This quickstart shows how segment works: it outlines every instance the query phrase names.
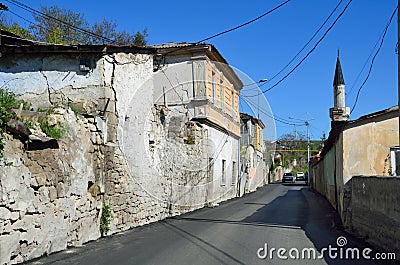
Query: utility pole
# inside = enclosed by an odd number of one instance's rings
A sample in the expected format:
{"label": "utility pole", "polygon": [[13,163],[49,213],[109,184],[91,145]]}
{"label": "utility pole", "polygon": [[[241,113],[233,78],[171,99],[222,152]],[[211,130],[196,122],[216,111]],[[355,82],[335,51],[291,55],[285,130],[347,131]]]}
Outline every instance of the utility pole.
{"label": "utility pole", "polygon": [[296,124],[293,124],[294,128],[294,138],[296,141],[297,137]]}
{"label": "utility pole", "polygon": [[[309,179],[311,175],[310,172],[310,143],[309,126],[309,122],[307,117],[307,121],[306,119],[305,123],[307,130],[307,171],[308,177]],[[308,183],[312,183],[309,181],[308,179]]]}
{"label": "utility pole", "polygon": [[[310,178],[310,143],[309,123],[308,113],[306,113],[306,120],[297,119],[292,117],[289,117],[289,119],[296,120],[304,122],[305,125],[307,129],[306,133],[307,143],[307,169],[308,177]],[[293,124],[294,126],[296,125],[294,124]],[[311,120],[313,120],[312,118]],[[296,128],[295,126],[294,128]],[[310,181],[309,182],[310,184]]]}
{"label": "utility pole", "polygon": [[[399,147],[400,145],[400,21],[399,10],[398,12],[398,38],[397,47],[398,65],[398,95],[399,119]],[[398,0],[398,8],[400,5],[400,0]]]}

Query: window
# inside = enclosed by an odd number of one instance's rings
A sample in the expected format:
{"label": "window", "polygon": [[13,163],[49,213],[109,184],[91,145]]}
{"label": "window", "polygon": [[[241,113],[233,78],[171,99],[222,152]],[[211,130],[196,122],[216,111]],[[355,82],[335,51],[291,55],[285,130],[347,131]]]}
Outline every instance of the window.
{"label": "window", "polygon": [[234,105],[235,101],[235,93],[232,91],[231,105],[232,109],[232,117],[236,116],[235,115],[235,103]]}
{"label": "window", "polygon": [[225,186],[226,182],[226,160],[222,160],[222,171],[221,182],[221,186]]}
{"label": "window", "polygon": [[223,81],[221,78],[220,83],[220,97],[221,107],[223,110],[224,104],[224,92]]}
{"label": "window", "polygon": [[212,72],[212,103],[215,104],[215,72]]}
{"label": "window", "polygon": [[236,183],[236,176],[237,178],[236,174],[237,170],[236,172],[236,163],[234,160],[232,163],[232,175],[231,184],[233,187]]}
{"label": "window", "polygon": [[391,169],[392,176],[400,176],[400,147],[391,147],[390,150],[391,161],[391,165],[392,171]]}

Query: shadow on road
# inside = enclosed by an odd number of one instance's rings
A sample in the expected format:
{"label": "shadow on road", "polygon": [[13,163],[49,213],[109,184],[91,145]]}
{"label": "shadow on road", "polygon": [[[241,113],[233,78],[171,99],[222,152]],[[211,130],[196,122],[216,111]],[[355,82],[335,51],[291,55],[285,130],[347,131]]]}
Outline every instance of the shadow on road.
{"label": "shadow on road", "polygon": [[[194,222],[219,223],[236,225],[274,227],[289,229],[303,229],[306,235],[313,244],[315,249],[320,253],[323,248],[327,248],[330,246],[338,248],[337,241],[338,237],[345,236],[348,241],[346,246],[343,247],[344,251],[348,248],[359,248],[360,254],[365,247],[373,248],[372,247],[346,233],[342,227],[340,218],[334,209],[326,199],[311,190],[303,183],[296,183],[286,184],[280,184],[295,189],[289,189],[284,195],[276,197],[274,200],[268,203],[251,202],[245,201],[241,204],[249,205],[262,206],[253,214],[240,221],[208,218],[199,218],[188,216],[176,217],[176,219]],[[331,259],[325,252],[324,259],[327,264],[376,264],[375,261],[362,259]],[[399,263],[387,261],[379,264],[397,264]],[[372,251],[370,256],[374,255],[375,251]],[[290,247],[298,247],[296,244]]]}
{"label": "shadow on road", "polygon": [[[209,255],[216,259],[221,264],[232,264],[232,260],[236,264],[244,265],[247,263],[244,263],[220,248],[197,236],[192,233],[191,233],[180,228],[176,225],[172,223],[166,222],[164,222],[165,225],[178,234],[187,240],[195,245],[203,251],[204,251]],[[223,260],[213,253],[213,251],[210,251],[209,248],[221,254],[226,258],[228,258],[231,262],[228,263]]]}

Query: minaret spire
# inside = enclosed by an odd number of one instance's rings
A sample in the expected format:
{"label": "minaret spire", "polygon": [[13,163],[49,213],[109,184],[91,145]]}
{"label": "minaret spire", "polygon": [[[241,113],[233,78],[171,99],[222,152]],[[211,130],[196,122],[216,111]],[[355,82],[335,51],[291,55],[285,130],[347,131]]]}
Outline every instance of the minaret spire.
{"label": "minaret spire", "polygon": [[339,49],[338,51],[338,56],[336,62],[336,66],[334,80],[333,86],[335,87],[340,85],[344,85],[345,84],[344,81],[341,65],[339,55]]}
{"label": "minaret spire", "polygon": [[340,60],[340,52],[338,48],[338,51],[335,72],[333,83],[334,97],[334,107],[330,109],[330,116],[333,122],[334,121],[344,121],[348,120],[349,116],[349,108],[345,106],[345,84],[342,70]]}

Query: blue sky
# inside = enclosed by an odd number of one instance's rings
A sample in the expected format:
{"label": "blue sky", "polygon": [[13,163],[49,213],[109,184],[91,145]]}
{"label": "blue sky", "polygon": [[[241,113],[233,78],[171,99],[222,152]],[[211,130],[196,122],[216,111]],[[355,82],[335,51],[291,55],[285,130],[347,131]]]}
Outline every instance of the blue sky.
{"label": "blue sky", "polygon": [[[277,87],[266,93],[266,97],[274,114],[285,120],[290,116],[299,119],[312,118],[310,130],[312,139],[319,139],[323,132],[329,133],[330,128],[329,109],[333,104],[333,91],[332,86],[337,52],[339,48],[347,95],[346,102],[349,107],[353,105],[357,91],[367,74],[371,58],[357,81],[358,76],[397,4],[397,0],[354,0],[335,26],[317,48],[299,68]],[[252,1],[203,0],[198,2],[177,0],[163,1],[91,1],[31,0],[24,3],[37,9],[42,5],[56,5],[83,13],[89,22],[100,21],[103,17],[117,21],[119,28],[129,31],[137,31],[147,26],[150,44],[169,42],[194,42],[252,19],[280,4],[284,0]],[[303,46],[320,26],[340,0],[313,1],[309,0],[292,0],[287,5],[258,21],[238,30],[211,40],[231,65],[241,70],[254,80],[270,78],[282,69]],[[395,52],[397,40],[397,14],[389,28],[382,48],[374,63],[371,75],[361,92],[356,108],[350,118],[355,119],[363,115],[393,106],[397,104],[397,56]],[[293,131],[293,126],[276,122],[278,136]],[[15,12],[28,18],[28,14],[13,5],[5,3]],[[312,43],[313,45],[327,28],[323,30]],[[348,2],[343,0],[340,10]],[[305,131],[305,127],[298,127],[297,130]],[[311,50],[310,45],[305,51]],[[262,88],[268,88],[271,83]]]}

